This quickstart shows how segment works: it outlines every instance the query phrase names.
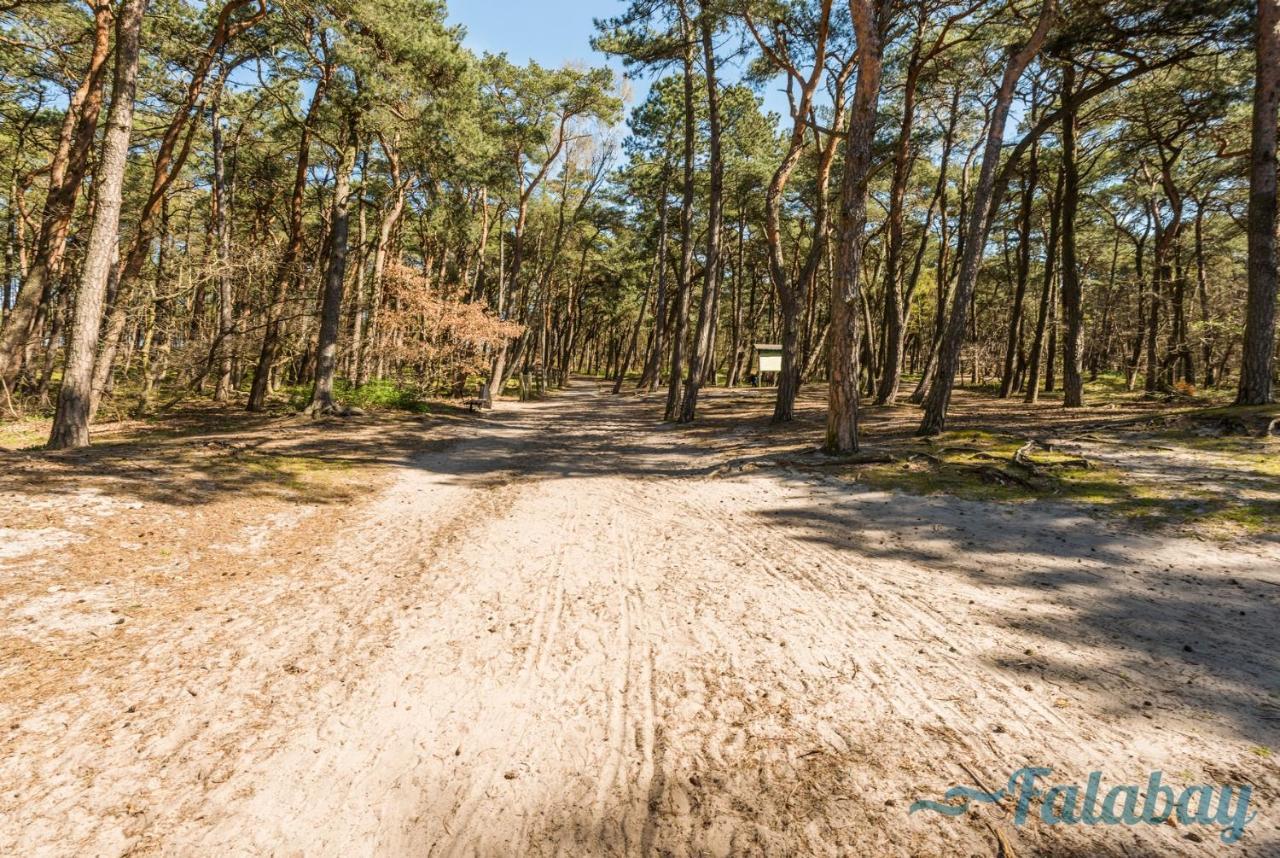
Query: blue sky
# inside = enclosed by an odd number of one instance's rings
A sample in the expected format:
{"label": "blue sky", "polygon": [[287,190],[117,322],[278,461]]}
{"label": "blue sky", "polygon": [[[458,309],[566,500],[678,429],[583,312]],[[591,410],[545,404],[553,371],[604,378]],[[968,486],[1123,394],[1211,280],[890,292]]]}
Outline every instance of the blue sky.
{"label": "blue sky", "polygon": [[[468,32],[464,43],[474,52],[507,53],[512,62],[523,63],[531,59],[548,66],[559,66],[569,61],[592,66],[609,65],[621,76],[622,62],[591,50],[590,39],[594,33],[593,19],[614,17],[624,12],[628,4],[625,0],[483,0],[448,0],[448,19],[450,23],[463,25]],[[649,85],[648,79],[633,80],[627,111],[646,95]],[[777,93],[765,93],[766,108],[785,114],[787,109],[785,98]]]}
{"label": "blue sky", "polygon": [[[608,65],[621,75],[621,62],[591,50],[590,39],[594,33],[593,19],[612,17],[625,10],[627,3],[617,0],[473,0],[448,0],[448,19],[451,24],[462,24],[468,32],[464,43],[474,52],[507,53],[511,61],[522,64],[532,59],[546,66],[559,66],[567,62],[593,66]],[[635,98],[641,98],[647,89],[647,83],[639,81],[634,84]]]}
{"label": "blue sky", "polygon": [[599,66],[605,59],[590,48],[589,40],[593,33],[593,18],[614,16],[625,10],[627,4],[613,0],[505,0],[449,0],[449,22],[465,26],[468,32],[466,43],[473,51],[497,53],[505,51],[513,61],[522,62],[532,59],[546,65],[559,65],[566,61],[577,61]]}

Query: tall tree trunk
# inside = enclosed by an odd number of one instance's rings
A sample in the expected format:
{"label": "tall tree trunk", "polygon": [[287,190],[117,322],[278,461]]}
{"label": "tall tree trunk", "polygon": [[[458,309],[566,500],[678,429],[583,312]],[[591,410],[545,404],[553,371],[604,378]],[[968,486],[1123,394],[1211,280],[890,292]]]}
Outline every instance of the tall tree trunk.
{"label": "tall tree trunk", "polygon": [[492,225],[492,218],[488,203],[488,188],[482,187],[479,192],[479,197],[477,203],[481,216],[481,229],[475,256],[476,262],[467,292],[471,295],[471,302],[477,302],[482,298],[484,289],[486,252]]}
{"label": "tall tree trunk", "polygon": [[158,249],[153,282],[144,320],[144,336],[141,372],[142,376],[142,389],[139,408],[144,414],[149,408],[156,377],[153,371],[153,353],[164,341],[163,327],[169,302],[168,297],[159,297],[164,294],[169,242],[169,206],[167,200],[161,211],[161,239]]}
{"label": "tall tree trunk", "polygon": [[1256,83],[1253,110],[1248,237],[1248,294],[1240,380],[1236,401],[1243,406],[1270,403],[1273,393],[1277,288],[1277,110],[1280,99],[1280,0],[1259,0]]}
{"label": "tall tree trunk", "polygon": [[721,264],[720,255],[722,240],[724,170],[721,149],[721,128],[718,84],[713,39],[713,24],[705,11],[700,24],[708,105],[710,191],[704,279],[698,322],[689,361],[689,370],[678,422],[687,423],[695,419],[698,395],[708,365],[714,365],[714,334],[716,323]]}
{"label": "tall tree trunk", "polygon": [[1048,309],[1048,337],[1044,359],[1045,367],[1043,392],[1048,393],[1055,391],[1056,381],[1056,363],[1058,352],[1058,333],[1059,325],[1058,310],[1061,275],[1055,280]]}
{"label": "tall tree trunk", "polygon": [[1177,329],[1176,346],[1176,363],[1180,367],[1184,383],[1191,386],[1195,385],[1195,373],[1194,358],[1189,342],[1189,328],[1187,316],[1187,279],[1186,270],[1179,252],[1175,280],[1175,312]]}
{"label": "tall tree trunk", "polygon": [[1210,389],[1216,382],[1213,360],[1213,353],[1216,338],[1211,326],[1211,313],[1208,294],[1207,271],[1203,229],[1206,199],[1202,197],[1197,203],[1197,210],[1194,226],[1194,252],[1196,268],[1196,288],[1202,326],[1201,340],[1202,360],[1204,365],[1203,386]]}
{"label": "tall tree trunk", "polygon": [[207,47],[197,57],[182,105],[175,111],[161,138],[155,155],[150,187],[139,214],[135,233],[121,261],[117,275],[121,292],[116,304],[141,270],[149,253],[155,224],[163,198],[172,184],[181,173],[191,150],[204,88],[214,63],[223,54],[228,43],[261,21],[268,12],[266,4],[258,0],[259,8],[242,20],[233,20],[236,13],[251,5],[256,0],[227,0],[219,11]]}
{"label": "tall tree trunk", "polygon": [[[361,180],[357,196],[357,224],[356,267],[353,280],[353,294],[351,298],[351,328],[347,375],[357,385],[362,385],[365,372],[365,320],[368,309],[368,291],[366,281],[368,230],[366,204],[368,173],[368,149],[364,148],[360,156],[360,168]],[[466,272],[465,265],[460,271],[465,286]]]}
{"label": "tall tree trunk", "polygon": [[647,374],[652,371],[656,372],[656,360],[651,368],[648,362],[656,356],[657,350],[656,345],[660,320],[665,308],[663,304],[665,287],[666,261],[665,257],[668,231],[667,178],[664,170],[659,206],[659,221],[654,263],[633,331],[623,372],[618,374],[612,392],[616,394],[620,393],[625,377],[625,370],[635,352],[646,312],[650,293],[656,280],[658,293],[655,297],[654,322],[653,334],[655,345],[652,353],[646,360],[639,387],[644,387]]}
{"label": "tall tree trunk", "polygon": [[[506,320],[510,318],[509,292],[518,280],[523,262],[523,247],[528,210],[527,198],[523,194],[517,208],[513,234],[511,263],[506,277],[499,278],[497,313],[500,319]],[[523,345],[528,335],[528,330],[514,343],[504,343],[496,352],[490,366],[490,374],[484,385],[480,398],[486,403],[501,395],[521,353]],[[519,304],[525,303],[520,299]]]}
{"label": "tall tree trunk", "polygon": [[999,394],[999,398],[1007,398],[1013,393],[1015,374],[1015,361],[1019,351],[1021,333],[1023,329],[1023,315],[1026,292],[1030,275],[1032,224],[1035,192],[1039,181],[1039,170],[1038,145],[1032,145],[1025,176],[1018,220],[1019,245],[1016,266],[1016,283],[1009,325]]}
{"label": "tall tree trunk", "polygon": [[1116,298],[1116,288],[1122,232],[1117,229],[1114,234],[1107,286],[1104,295],[1102,307],[1102,316],[1099,336],[1089,362],[1091,380],[1096,380],[1103,366],[1111,366],[1113,336],[1112,332]]}
{"label": "tall tree trunk", "polygon": [[68,355],[49,443],[51,449],[84,447],[90,443],[89,428],[94,362],[106,291],[118,241],[123,183],[133,122],[139,55],[140,30],[147,0],[127,0],[118,13],[116,28],[116,59],[112,96],[96,177],[94,215],[87,242],[68,347]]}
{"label": "tall tree trunk", "polygon": [[664,420],[676,419],[681,401],[681,385],[684,367],[684,352],[692,290],[693,264],[693,208],[695,165],[694,54],[694,38],[685,3],[678,0],[682,37],[685,43],[683,58],[684,156],[681,219],[681,260],[675,305],[671,345],[670,371]]}
{"label": "tall tree trunk", "polygon": [[1168,276],[1168,267],[1160,255],[1161,242],[1157,241],[1156,248],[1157,252],[1153,280],[1150,291],[1147,318],[1145,353],[1145,368],[1144,389],[1147,394],[1155,394],[1159,385],[1159,363],[1157,350],[1162,306],[1162,287]]}
{"label": "tall tree trunk", "polygon": [[665,332],[668,319],[668,277],[667,248],[669,232],[669,207],[668,198],[670,166],[664,161],[659,204],[659,232],[657,254],[657,281],[651,343],[638,388],[654,390],[660,381],[660,371],[664,352]]}
{"label": "tall tree trunk", "polygon": [[[402,175],[398,136],[389,143],[384,139],[380,141],[388,161],[393,194],[390,205],[383,214],[379,228],[371,275],[372,279],[368,330],[367,334],[368,344],[366,351],[373,350],[379,354],[376,375],[381,375],[382,333],[381,326],[382,306],[384,302],[385,272],[393,235],[403,215],[407,185],[407,181]],[[366,354],[357,382],[363,384],[368,381],[370,370],[376,366]]]}
{"label": "tall tree trunk", "polygon": [[1046,242],[1044,277],[1037,318],[1026,378],[1024,401],[1033,404],[1039,400],[1041,367],[1044,356],[1044,343],[1054,304],[1055,279],[1062,208],[1061,204],[1065,182],[1064,170],[1060,168],[1056,187],[1050,201],[1050,220]]}
{"label": "tall tree trunk", "polygon": [[227,43],[262,20],[268,12],[265,2],[258,0],[258,9],[244,19],[232,20],[235,14],[255,0],[228,0],[218,13],[209,43],[195,64],[182,106],[175,112],[161,139],[155,156],[150,188],[138,215],[135,233],[114,275],[118,284],[112,293],[103,343],[94,368],[91,414],[95,413],[103,395],[111,388],[115,358],[127,326],[128,294],[141,271],[153,245],[155,224],[162,203],[170,187],[181,173],[192,148],[204,87],[215,59],[223,54]]}
{"label": "tall tree trunk", "polygon": [[232,391],[232,339],[234,325],[232,279],[229,270],[231,255],[227,184],[224,143],[220,107],[224,82],[220,81],[213,96],[211,106],[211,134],[213,165],[212,201],[214,216],[214,232],[217,245],[218,329],[220,364],[214,399],[220,402],[229,401]]}
{"label": "tall tree trunk", "polygon": [[[1075,223],[1079,205],[1079,172],[1077,160],[1077,111],[1073,106],[1064,111],[1062,138],[1064,181],[1062,207],[1062,245],[1061,298],[1064,324],[1063,339],[1063,376],[1064,408],[1083,407],[1083,374],[1082,360],[1083,338],[1083,295],[1078,265]],[[1064,68],[1063,83],[1064,100],[1068,105],[1072,104],[1075,76],[1074,66],[1069,61]]]}
{"label": "tall tree trunk", "polygon": [[307,414],[315,415],[333,412],[336,408],[333,395],[337,350],[348,249],[349,221],[349,207],[351,192],[351,179],[358,149],[357,120],[354,112],[348,119],[348,126],[341,146],[332,207],[330,251],[325,277],[319,333],[315,355],[314,384],[311,400],[306,410]]}
{"label": "tall tree trunk", "polygon": [[738,386],[743,352],[742,284],[744,271],[744,251],[746,228],[746,212],[745,201],[739,197],[738,204],[739,212],[736,254],[731,282],[730,329],[730,342],[727,355],[726,386],[730,388]]}
{"label": "tall tree trunk", "polygon": [[904,83],[902,122],[895,148],[887,225],[888,229],[884,277],[884,308],[883,365],[876,397],[876,404],[892,404],[897,396],[901,378],[903,348],[906,336],[907,306],[902,287],[902,264],[904,237],[905,198],[914,160],[911,139],[914,127],[917,87],[921,66],[921,42],[917,36]]}
{"label": "tall tree trunk", "polygon": [[13,304],[15,281],[20,285],[23,275],[22,271],[15,271],[15,260],[17,245],[25,228],[21,221],[21,214],[17,201],[19,195],[18,184],[18,168],[15,157],[15,163],[12,168],[9,192],[9,202],[6,221],[3,278],[0,282],[0,329],[2,329],[4,321]]}
{"label": "tall tree trunk", "polygon": [[[927,395],[936,359],[938,346],[945,326],[945,311],[952,286],[948,263],[950,247],[948,221],[948,177],[960,112],[961,87],[957,86],[953,90],[948,114],[949,118],[943,139],[943,151],[935,193],[938,202],[939,224],[938,247],[935,279],[936,305],[933,327],[925,360],[916,386],[909,398],[910,403],[920,405]],[[966,162],[965,174],[969,167]]]}
{"label": "tall tree trunk", "polygon": [[828,403],[825,449],[833,453],[849,453],[858,450],[859,418],[859,350],[858,321],[867,197],[870,175],[872,142],[874,138],[882,79],[882,42],[888,3],[877,6],[870,0],[851,0],[850,5],[858,42],[858,73],[847,136],[836,249],[830,299],[831,314]]}
{"label": "tall tree trunk", "polygon": [[49,339],[51,346],[46,349],[43,359],[43,366],[39,374],[35,389],[35,396],[43,406],[49,402],[48,394],[57,360],[58,350],[52,345],[57,342],[68,319],[70,298],[68,290],[60,290],[50,311]]}
{"label": "tall tree trunk", "polygon": [[978,183],[975,189],[964,247],[959,280],[954,295],[945,333],[939,345],[934,379],[925,403],[925,414],[917,434],[934,435],[941,433],[945,428],[948,407],[965,337],[967,315],[974,291],[990,226],[994,186],[1008,114],[1018,81],[1029,64],[1038,55],[1056,15],[1056,0],[1044,0],[1036,28],[1027,43],[1009,58],[996,99],[994,111],[988,129]]}
{"label": "tall tree trunk", "polygon": [[1150,227],[1148,224],[1148,230],[1139,238],[1134,238],[1135,250],[1134,279],[1133,283],[1135,290],[1135,306],[1137,321],[1127,366],[1126,390],[1131,391],[1135,390],[1137,373],[1141,363],[1142,347],[1145,340],[1146,319],[1145,278],[1144,265],[1145,247]]}

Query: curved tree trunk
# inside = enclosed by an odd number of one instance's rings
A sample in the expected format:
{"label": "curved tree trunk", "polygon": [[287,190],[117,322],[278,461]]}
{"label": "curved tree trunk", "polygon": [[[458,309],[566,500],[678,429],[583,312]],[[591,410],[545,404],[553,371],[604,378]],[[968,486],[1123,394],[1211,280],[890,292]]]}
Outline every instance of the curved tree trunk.
{"label": "curved tree trunk", "polygon": [[53,283],[61,272],[69,227],[87,168],[101,110],[106,64],[111,51],[112,12],[109,0],[98,0],[94,3],[95,35],[89,66],[79,86],[70,99],[49,173],[49,183],[34,255],[20,291],[0,330],[0,381],[12,387],[21,369],[22,360],[42,305],[49,300]]}
{"label": "curved tree trunk", "polygon": [[[832,0],[822,0],[818,14],[812,66],[808,78],[802,78],[787,53],[785,43],[772,47],[762,38],[749,14],[745,18],[758,44],[776,66],[786,70],[791,79],[801,82],[786,152],[771,178],[765,194],[764,227],[769,275],[778,297],[781,320],[782,365],[776,394],[773,422],[786,422],[793,419],[795,399],[798,393],[803,360],[799,353],[801,314],[806,305],[811,282],[802,275],[793,283],[787,274],[781,233],[783,197],[787,186],[805,148],[814,96],[823,75]],[[825,217],[817,214],[809,255],[820,260],[826,231]],[[825,211],[825,175],[829,174],[829,159],[825,153],[819,170],[825,174],[819,178],[818,204]],[[836,80],[837,91],[842,87],[842,80]]]}
{"label": "curved tree trunk", "polygon": [[1026,68],[1040,52],[1056,14],[1056,0],[1044,0],[1036,29],[1024,47],[1010,57],[997,93],[995,107],[988,129],[979,180],[975,189],[964,247],[959,280],[955,292],[946,328],[938,349],[934,379],[925,403],[925,414],[918,431],[919,435],[936,435],[944,430],[953,385],[958,368],[967,325],[967,316],[974,292],[989,229],[994,187],[1007,118],[1017,84]]}
{"label": "curved tree trunk", "polygon": [[884,309],[883,364],[876,396],[876,404],[892,404],[897,397],[901,378],[902,357],[907,325],[907,302],[904,297],[902,279],[904,234],[905,198],[914,160],[911,138],[914,126],[918,79],[921,69],[921,45],[918,38],[909,63],[904,88],[901,126],[895,148],[893,176],[891,185],[889,210],[887,218],[888,230],[884,277]]}

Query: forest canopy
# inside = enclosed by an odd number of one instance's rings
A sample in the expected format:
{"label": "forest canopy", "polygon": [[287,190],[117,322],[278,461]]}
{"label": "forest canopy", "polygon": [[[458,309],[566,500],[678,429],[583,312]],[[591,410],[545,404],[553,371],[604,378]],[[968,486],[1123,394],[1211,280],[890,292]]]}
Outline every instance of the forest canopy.
{"label": "forest canopy", "polygon": [[[827,448],[856,450],[860,404],[919,403],[922,435],[941,432],[957,384],[988,385],[999,399],[1060,391],[1065,408],[1084,404],[1087,383],[1101,380],[1160,399],[1221,390],[1243,405],[1271,402],[1275,379],[1277,4],[1274,0],[714,0],[643,0],[602,7],[593,45],[648,85],[640,101],[609,67],[548,66],[470,51],[440,0],[232,1],[211,4],[169,0],[12,0],[0,9],[0,215],[4,242],[0,377],[5,412],[54,414],[51,447],[84,446],[101,414],[146,414],[199,396],[260,412],[302,390],[310,414],[343,413],[342,391],[387,384],[427,397],[536,396],[580,373],[609,378],[615,393],[663,390],[667,420],[694,421],[702,389],[760,383],[757,343],[780,349],[773,420],[791,421],[802,385],[827,388]],[[773,90],[785,92],[785,116],[764,107]]]}

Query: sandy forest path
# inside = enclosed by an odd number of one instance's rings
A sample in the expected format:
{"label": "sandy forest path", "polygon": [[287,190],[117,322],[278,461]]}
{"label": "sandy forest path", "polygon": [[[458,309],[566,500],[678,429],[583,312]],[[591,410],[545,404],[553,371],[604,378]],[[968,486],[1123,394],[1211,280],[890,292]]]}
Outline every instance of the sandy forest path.
{"label": "sandy forest path", "polygon": [[152,629],[131,663],[95,677],[91,665],[29,712],[7,705],[0,787],[0,853],[8,855],[291,855],[306,856],[623,855],[996,855],[999,835],[1021,855],[1221,855],[1215,828],[1014,826],[1006,804],[951,818],[907,808],[956,784],[997,789],[1022,765],[1052,767],[1054,783],[1080,783],[1100,769],[1109,784],[1141,784],[1157,768],[1174,784],[1249,783],[1258,814],[1235,855],[1280,855],[1276,808],[1280,779],[1271,750],[1280,746],[1280,558],[1273,547],[1166,539],[1113,528],[1049,504],[1003,505],[862,491],[783,471],[723,476],[681,432],[652,424],[651,407],[583,381],[546,402],[512,406],[414,457],[377,496],[345,511],[315,551],[284,553],[268,534],[254,556],[267,573],[205,593],[198,609]]}

